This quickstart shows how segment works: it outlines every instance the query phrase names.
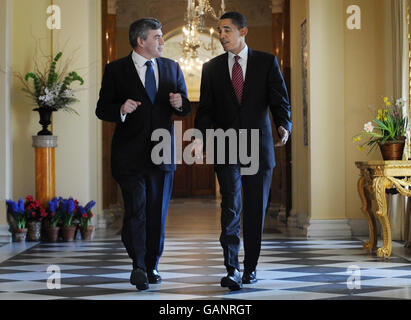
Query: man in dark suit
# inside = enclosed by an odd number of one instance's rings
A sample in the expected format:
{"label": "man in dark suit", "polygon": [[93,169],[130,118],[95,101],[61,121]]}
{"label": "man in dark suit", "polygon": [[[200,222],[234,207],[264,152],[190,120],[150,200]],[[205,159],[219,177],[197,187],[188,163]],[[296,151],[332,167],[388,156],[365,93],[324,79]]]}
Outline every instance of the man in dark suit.
{"label": "man in dark suit", "polygon": [[[245,17],[238,12],[227,12],[219,19],[218,28],[220,41],[226,53],[215,58],[203,65],[199,108],[195,120],[195,127],[203,133],[203,140],[196,139],[193,144],[193,149],[198,155],[203,147],[207,128],[236,130],[237,136],[247,132],[247,142],[239,138],[238,142],[247,144],[245,150],[251,150],[250,134],[252,129],[259,129],[258,160],[259,167],[256,174],[244,175],[241,170],[244,166],[237,154],[237,163],[228,162],[215,164],[215,171],[219,182],[222,199],[221,206],[221,225],[222,229],[220,240],[224,254],[224,261],[228,274],[221,279],[221,286],[234,290],[242,289],[242,284],[256,283],[256,269],[261,247],[261,240],[273,169],[275,165],[274,146],[269,115],[270,110],[280,138],[276,146],[283,146],[287,142],[292,126],[290,116],[290,107],[286,87],[276,57],[272,54],[256,51],[247,47],[245,40],[248,31]],[[241,277],[238,256],[240,245],[240,214],[243,208],[244,273]],[[227,155],[230,143],[226,143],[223,152]],[[243,190],[243,203],[241,189]]]}
{"label": "man in dark suit", "polygon": [[[140,290],[148,289],[150,283],[161,283],[161,277],[157,269],[164,245],[164,237],[167,211],[172,189],[174,172],[176,168],[174,157],[174,137],[172,115],[185,116],[191,112],[191,105],[187,97],[185,81],[179,65],[171,59],[161,58],[164,44],[160,22],[152,18],[143,18],[132,23],[129,30],[129,39],[133,50],[130,55],[106,65],[96,110],[96,114],[99,119],[117,123],[112,141],[111,167],[113,176],[121,188],[125,208],[121,238],[132,261],[133,269],[129,281]],[[166,129],[172,138],[170,148],[164,148],[164,157],[168,156],[171,161],[158,164],[151,155],[154,143],[150,137],[155,129]]]}

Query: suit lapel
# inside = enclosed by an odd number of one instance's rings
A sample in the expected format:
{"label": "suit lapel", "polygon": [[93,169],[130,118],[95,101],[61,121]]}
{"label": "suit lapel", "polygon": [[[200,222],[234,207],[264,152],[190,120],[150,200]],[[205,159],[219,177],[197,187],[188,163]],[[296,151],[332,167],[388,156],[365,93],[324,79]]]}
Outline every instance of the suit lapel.
{"label": "suit lapel", "polygon": [[242,106],[244,106],[249,95],[251,81],[256,78],[256,72],[257,68],[255,68],[256,61],[255,60],[253,55],[253,51],[249,48],[248,47],[248,52],[247,65],[245,77],[244,82],[242,97]]}
{"label": "suit lapel", "polygon": [[161,92],[160,91],[164,90],[163,86],[165,74],[166,74],[164,70],[165,67],[162,59],[160,58],[156,58],[157,65],[158,69],[158,78],[159,76],[158,83],[158,87],[157,89],[156,100],[158,95],[159,96]]}
{"label": "suit lapel", "polygon": [[127,76],[127,77],[132,85],[136,84],[135,88],[139,90],[137,91],[144,91],[145,93],[145,89],[138,74],[133,60],[131,54],[130,54],[126,65],[125,66],[125,73]]}

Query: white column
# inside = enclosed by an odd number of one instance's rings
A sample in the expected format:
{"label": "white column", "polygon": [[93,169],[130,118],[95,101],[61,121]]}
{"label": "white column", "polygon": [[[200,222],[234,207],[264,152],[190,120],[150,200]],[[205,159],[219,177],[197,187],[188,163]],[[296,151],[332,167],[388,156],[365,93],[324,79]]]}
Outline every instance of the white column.
{"label": "white column", "polygon": [[11,0],[4,0],[0,2],[0,240],[10,240],[10,234],[8,231],[8,225],[6,219],[6,211],[5,200],[11,197],[11,191],[12,185],[11,174],[12,170],[11,131],[10,125],[11,121],[10,116],[10,68],[11,64],[10,57],[10,28],[11,6]]}

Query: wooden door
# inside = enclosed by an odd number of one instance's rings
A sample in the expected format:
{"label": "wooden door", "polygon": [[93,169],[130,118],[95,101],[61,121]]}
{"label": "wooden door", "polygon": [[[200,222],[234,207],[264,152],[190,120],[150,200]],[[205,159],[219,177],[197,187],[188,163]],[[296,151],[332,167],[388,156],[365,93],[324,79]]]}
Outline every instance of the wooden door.
{"label": "wooden door", "polygon": [[[183,160],[182,163],[178,163],[174,178],[174,183],[172,197],[205,196],[215,196],[215,175],[213,165],[201,164],[186,165]],[[182,135],[188,129],[194,127],[194,122],[195,116],[198,106],[198,102],[192,102],[193,109],[190,115],[185,118],[173,117],[173,121],[182,121]],[[183,149],[192,142],[189,141],[182,141],[181,144]]]}

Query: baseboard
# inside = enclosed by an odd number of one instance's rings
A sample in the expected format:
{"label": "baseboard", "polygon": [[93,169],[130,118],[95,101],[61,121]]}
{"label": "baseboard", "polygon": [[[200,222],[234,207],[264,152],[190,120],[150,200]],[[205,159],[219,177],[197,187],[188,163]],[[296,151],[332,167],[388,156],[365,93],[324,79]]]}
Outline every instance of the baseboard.
{"label": "baseboard", "polygon": [[348,238],[352,238],[352,232],[349,223],[348,219],[328,220],[316,220],[310,219],[304,228],[306,232],[307,238],[329,238],[333,239]]}
{"label": "baseboard", "polygon": [[307,220],[308,214],[306,213],[293,213],[293,211],[287,219],[287,226],[292,228],[296,228],[303,229],[306,224],[307,224]]}
{"label": "baseboard", "polygon": [[11,242],[12,238],[12,236],[10,232],[9,231],[9,226],[7,225],[0,225],[0,242]]}

